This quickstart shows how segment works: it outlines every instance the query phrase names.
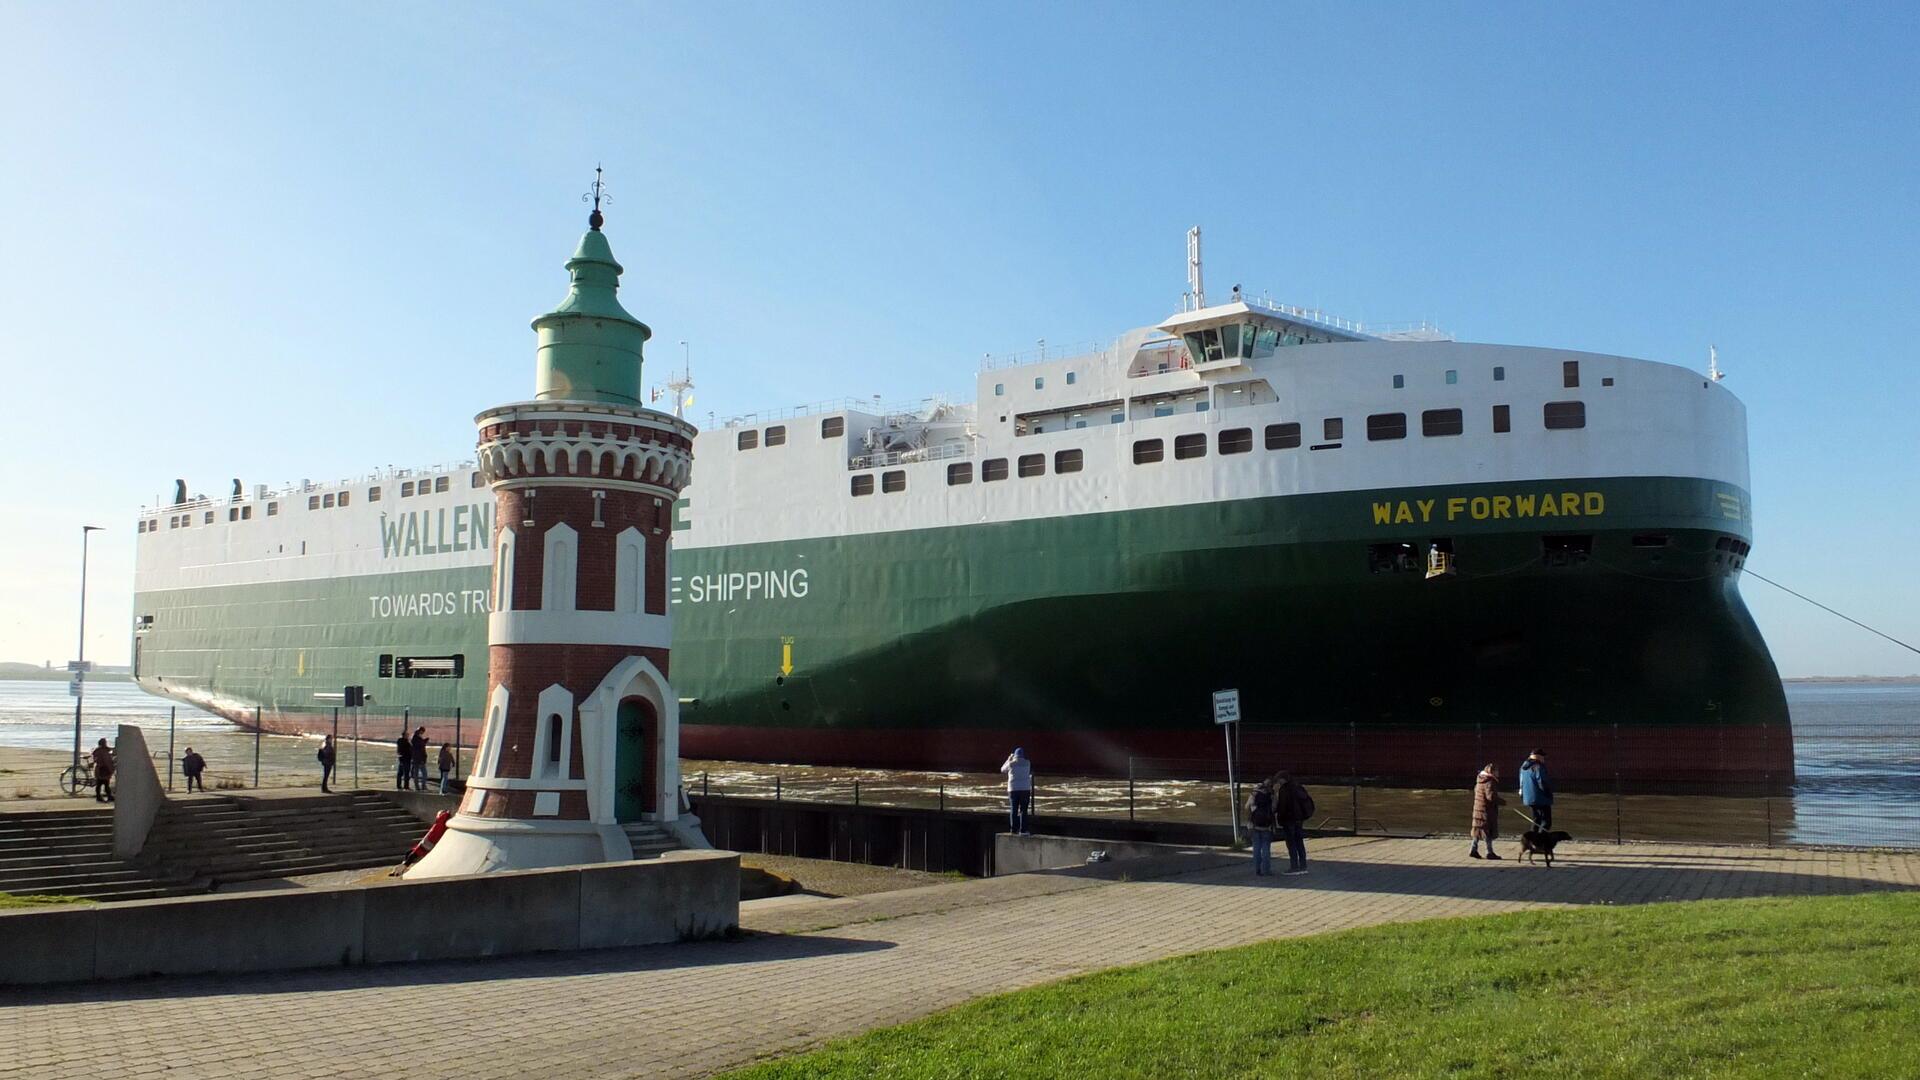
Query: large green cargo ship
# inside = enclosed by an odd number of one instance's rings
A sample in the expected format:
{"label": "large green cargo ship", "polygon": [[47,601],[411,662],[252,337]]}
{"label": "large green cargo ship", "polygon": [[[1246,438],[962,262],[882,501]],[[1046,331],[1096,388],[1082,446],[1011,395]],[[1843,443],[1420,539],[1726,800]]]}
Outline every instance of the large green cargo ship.
{"label": "large green cargo ship", "polygon": [[[1212,690],[1239,688],[1245,716],[1283,734],[1270,755],[1302,772],[1448,782],[1536,745],[1553,746],[1563,780],[1646,782],[1784,781],[1792,776],[1791,732],[1775,667],[1737,589],[1751,537],[1744,406],[1715,379],[1676,365],[1592,353],[1456,342],[1427,331],[1385,333],[1237,294],[1211,307],[1196,295],[1175,317],[1097,348],[983,362],[975,405],[931,401],[897,410],[850,402],[733,419],[698,436],[692,482],[676,509],[668,578],[674,633],[671,679],[682,700],[682,751],[691,757],[925,769],[989,769],[1018,744],[1053,772],[1124,774],[1131,759],[1213,759],[1222,744],[1208,710]],[[331,731],[342,687],[365,685],[379,731],[399,717],[474,741],[484,693],[494,503],[472,464],[338,482],[177,498],[140,514],[134,659],[140,685],[275,731]]]}

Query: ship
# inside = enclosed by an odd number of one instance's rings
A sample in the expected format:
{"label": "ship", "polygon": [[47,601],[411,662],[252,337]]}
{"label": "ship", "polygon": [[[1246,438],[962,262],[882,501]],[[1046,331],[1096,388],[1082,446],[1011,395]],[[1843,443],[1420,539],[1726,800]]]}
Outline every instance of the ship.
{"label": "ship", "polygon": [[[685,757],[922,770],[990,770],[1016,745],[1051,773],[1111,777],[1223,756],[1212,696],[1231,688],[1267,763],[1308,775],[1415,784],[1465,782],[1480,765],[1552,746],[1557,777],[1572,785],[1779,784],[1792,779],[1792,733],[1778,672],[1738,588],[1753,539],[1745,408],[1713,370],[1585,351],[1460,341],[1429,326],[1375,328],[1234,289],[1224,303],[1206,298],[1196,229],[1189,236],[1188,285],[1170,317],[1093,346],[984,357],[971,404],[934,398],[898,408],[856,398],[713,421],[696,436],[691,483],[670,509],[670,557],[641,572],[671,630]],[[224,497],[191,494],[185,483],[138,515],[133,665],[140,686],[271,732],[382,734],[413,725],[471,746],[486,691],[487,619],[512,564],[476,461],[340,480],[232,487]],[[593,451],[568,462],[581,481],[622,465]],[[668,389],[679,407],[692,379],[682,371]],[[364,687],[365,707],[341,711],[350,687]]]}

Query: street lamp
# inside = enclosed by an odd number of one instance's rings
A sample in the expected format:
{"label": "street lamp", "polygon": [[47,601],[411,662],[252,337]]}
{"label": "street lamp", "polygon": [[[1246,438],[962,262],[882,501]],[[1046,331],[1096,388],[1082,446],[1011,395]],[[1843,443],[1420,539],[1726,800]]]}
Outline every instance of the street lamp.
{"label": "street lamp", "polygon": [[[91,531],[102,531],[102,527],[82,526],[83,533],[82,568],[80,591],[78,655],[74,664],[73,692],[76,699],[74,722],[73,764],[74,776],[78,780],[82,735],[82,717],[84,678],[86,667],[84,656],[85,640],[84,632],[86,601],[86,581],[88,544]],[[77,782],[74,786],[74,793],[78,792]]]}

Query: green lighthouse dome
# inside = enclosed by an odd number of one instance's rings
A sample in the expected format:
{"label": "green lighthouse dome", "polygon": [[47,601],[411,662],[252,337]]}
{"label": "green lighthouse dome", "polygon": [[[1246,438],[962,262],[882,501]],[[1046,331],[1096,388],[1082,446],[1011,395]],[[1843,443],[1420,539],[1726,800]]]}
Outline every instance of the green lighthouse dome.
{"label": "green lighthouse dome", "polygon": [[623,271],[600,228],[603,218],[596,202],[588,230],[565,265],[571,276],[570,291],[555,309],[532,320],[537,336],[536,398],[595,401],[641,405],[643,346],[652,334],[649,328],[624,309],[617,297],[619,277]]}

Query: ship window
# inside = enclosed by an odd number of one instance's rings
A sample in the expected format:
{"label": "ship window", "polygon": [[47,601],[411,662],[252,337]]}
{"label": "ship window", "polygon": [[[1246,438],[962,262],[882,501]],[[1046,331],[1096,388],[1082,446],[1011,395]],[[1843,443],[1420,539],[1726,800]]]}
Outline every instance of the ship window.
{"label": "ship window", "polygon": [[1544,426],[1551,430],[1577,429],[1585,427],[1585,416],[1584,403],[1580,401],[1546,402],[1543,411]]}
{"label": "ship window", "polygon": [[1602,382],[1602,387],[1612,387],[1615,381],[1613,377],[1603,377]]}
{"label": "ship window", "polygon": [[1194,410],[1197,413],[1203,413],[1210,410],[1210,401],[1204,400],[1196,402]]}
{"label": "ship window", "polygon": [[786,441],[786,429],[783,424],[766,428],[764,446],[771,447],[784,445]]}
{"label": "ship window", "polygon": [[1056,473],[1069,473],[1083,471],[1083,450],[1075,448],[1056,452],[1054,460],[1054,469]]}
{"label": "ship window", "polygon": [[1221,431],[1218,436],[1218,450],[1221,455],[1246,453],[1252,450],[1252,434],[1250,428],[1238,428]]}
{"label": "ship window", "polygon": [[994,387],[994,396],[1004,396],[1005,391],[1005,387],[1003,383],[996,383]]}
{"label": "ship window", "polygon": [[350,501],[350,492],[342,491],[337,495],[337,506],[342,507],[348,506]]}
{"label": "ship window", "polygon": [[1493,377],[1494,381],[1504,381],[1506,376],[1505,370],[1504,366],[1495,366],[1493,369]]}
{"label": "ship window", "polygon": [[1422,413],[1422,424],[1423,436],[1429,437],[1444,436],[1457,436],[1463,434],[1463,413],[1461,409],[1447,409],[1427,410]]}
{"label": "ship window", "polygon": [[870,474],[861,474],[851,477],[851,495],[856,497],[870,495],[874,490],[874,477]]}
{"label": "ship window", "polygon": [[1018,475],[1023,478],[1042,476],[1046,474],[1046,462],[1044,454],[1029,454],[1018,457]]}
{"label": "ship window", "polygon": [[269,502],[267,505],[267,516],[277,516],[279,510],[279,506],[278,502]]}
{"label": "ship window", "polygon": [[1066,385],[1074,385],[1077,381],[1076,372],[1068,371],[1065,376]]}
{"label": "ship window", "polygon": [[881,490],[886,493],[897,493],[906,490],[906,477],[903,470],[891,470],[881,474]]}
{"label": "ship window", "polygon": [[1295,422],[1269,425],[1264,429],[1265,446],[1268,450],[1295,448],[1300,447],[1302,440],[1301,424]]}
{"label": "ship window", "polygon": [[238,507],[230,507],[228,513],[228,521],[233,522],[238,520]]}
{"label": "ship window", "polygon": [[376,485],[368,488],[368,502],[374,502],[380,501],[381,495],[381,487]]}
{"label": "ship window", "polygon": [[743,430],[737,434],[736,444],[737,450],[748,450],[757,448],[759,434],[757,430]]}
{"label": "ship window", "polygon": [[1338,441],[1344,438],[1344,418],[1334,417],[1336,418],[1326,418],[1323,422],[1323,440],[1330,442]]}
{"label": "ship window", "polygon": [[475,471],[470,474],[470,488],[480,488],[483,484],[483,480],[481,472]]}
{"label": "ship window", "polygon": [[952,486],[972,483],[973,467],[971,462],[949,464],[947,471],[947,485]]}
{"label": "ship window", "polygon": [[390,654],[381,654],[378,659],[377,672],[379,678],[392,678],[394,670],[394,656]]}
{"label": "ship window", "polygon": [[1542,552],[1545,563],[1549,566],[1568,566],[1586,562],[1591,556],[1593,539],[1591,535],[1571,536],[1546,536],[1542,538]]}
{"label": "ship window", "polygon": [[450,482],[448,476],[442,476],[434,478],[434,492],[445,492],[449,490]]}
{"label": "ship window", "polygon": [[[252,516],[252,505],[241,507],[241,516],[242,520],[250,520]],[[273,512],[273,505],[269,504],[269,513]]]}
{"label": "ship window", "polygon": [[1495,433],[1510,433],[1510,405],[1501,404],[1492,407],[1492,428]]}
{"label": "ship window", "polygon": [[335,504],[335,496],[331,493],[327,493],[322,497],[321,506],[324,508],[334,508]]}
{"label": "ship window", "polygon": [[411,497],[414,493],[414,483],[411,481],[405,481],[402,485],[400,494],[402,498]]}
{"label": "ship window", "polygon": [[1044,389],[1044,377],[1036,377],[1034,380],[1034,389],[1039,390]]}
{"label": "ship window", "polygon": [[1454,369],[1449,369],[1445,371],[1445,383],[1448,385],[1455,385],[1458,381],[1458,372]]}
{"label": "ship window", "polygon": [[1563,366],[1563,386],[1567,388],[1577,388],[1580,384],[1579,361],[1564,361]]}
{"label": "ship window", "polygon": [[1177,436],[1175,440],[1175,459],[1181,460],[1205,457],[1207,450],[1207,439],[1203,432]]}
{"label": "ship window", "polygon": [[1400,389],[1404,388],[1405,382],[1403,374],[1395,374],[1392,378],[1392,385],[1394,389]]}
{"label": "ship window", "polygon": [[308,506],[309,510],[316,510],[320,508],[320,496],[314,495],[309,498]]}
{"label": "ship window", "polygon": [[844,435],[845,429],[845,417],[834,416],[823,419],[821,423],[821,435],[823,439],[840,437]]}
{"label": "ship window", "polygon": [[214,515],[211,511],[204,512],[203,520],[203,524],[209,524],[213,523]]}
{"label": "ship window", "polygon": [[1118,424],[1124,422],[1125,417],[1123,412],[1117,411],[1110,414],[1110,424]]}
{"label": "ship window", "polygon": [[393,658],[393,677],[407,679],[438,678],[461,678],[464,674],[464,654],[447,656],[399,657]]}
{"label": "ship window", "polygon": [[1405,438],[1407,430],[1405,413],[1371,414],[1367,420],[1367,433],[1369,441],[1395,440]]}
{"label": "ship window", "polygon": [[1008,461],[1004,458],[983,460],[981,471],[982,482],[995,482],[1007,479],[1009,474]]}
{"label": "ship window", "polygon": [[1148,439],[1136,441],[1133,445],[1133,460],[1136,465],[1163,461],[1164,454],[1164,445],[1162,439]]}

